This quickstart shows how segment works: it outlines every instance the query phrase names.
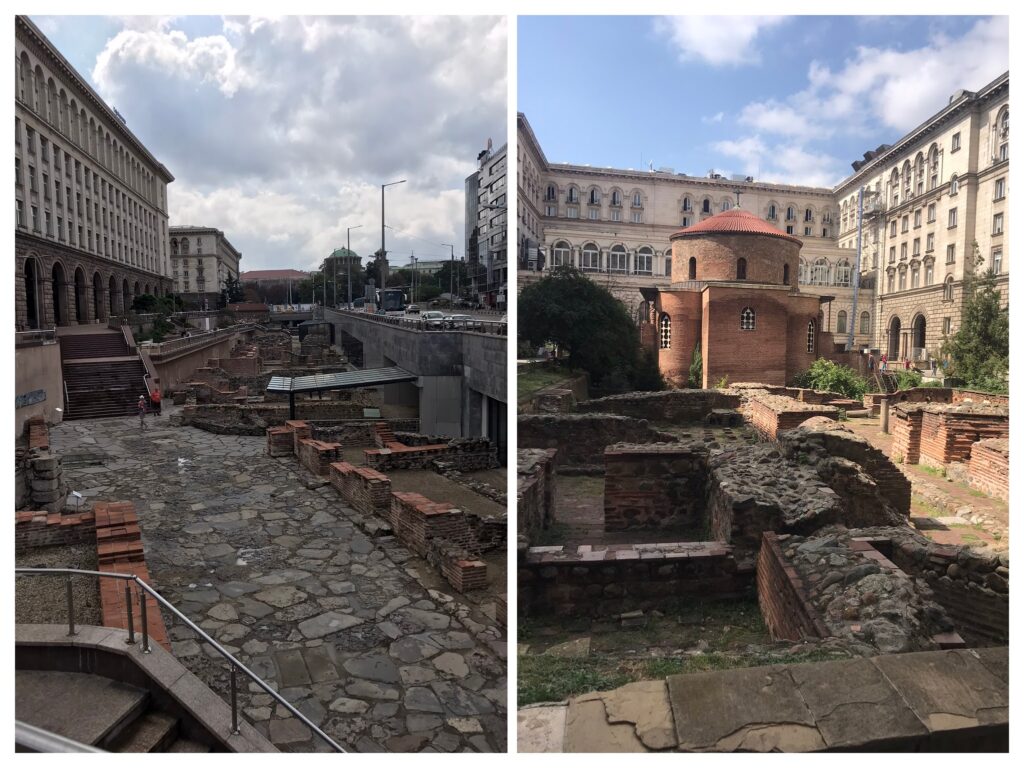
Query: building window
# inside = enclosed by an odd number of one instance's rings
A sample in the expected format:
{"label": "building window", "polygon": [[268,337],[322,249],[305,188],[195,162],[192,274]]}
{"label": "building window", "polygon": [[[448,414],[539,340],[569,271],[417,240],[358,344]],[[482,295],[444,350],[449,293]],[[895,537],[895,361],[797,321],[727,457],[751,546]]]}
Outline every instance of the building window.
{"label": "building window", "polygon": [[683,198],[682,205],[682,212],[692,212],[692,201],[688,196]]}
{"label": "building window", "polygon": [[811,236],[811,227],[805,227],[804,230],[804,236]]}
{"label": "building window", "polygon": [[897,223],[894,219],[890,224],[890,237],[895,237],[897,233]]}
{"label": "building window", "polygon": [[950,196],[956,196],[959,191],[959,178],[955,175],[951,178],[950,187]]}
{"label": "building window", "polygon": [[953,276],[948,276],[945,281],[944,286],[943,300],[948,301],[952,301],[954,297],[953,289],[954,283]]}
{"label": "building window", "polygon": [[552,257],[551,266],[556,267],[570,264],[570,250],[568,244],[563,241],[559,241],[554,246],[552,252]]}
{"label": "building window", "polygon": [[589,205],[600,205],[601,200],[600,193],[596,188],[592,188],[589,193]]}
{"label": "building window", "polygon": [[737,260],[736,271],[736,280],[746,280],[747,263],[745,258],[740,258]]}
{"label": "building window", "polygon": [[696,274],[697,262],[695,257],[690,257],[688,263],[688,280],[696,280]]}
{"label": "building window", "polygon": [[784,264],[783,279],[783,285],[790,285],[790,269],[789,264]]}
{"label": "building window", "polygon": [[891,264],[895,263],[896,250],[895,246],[891,246],[889,253],[889,263]]}
{"label": "building window", "polygon": [[777,213],[777,208],[775,204],[771,204],[768,209],[768,213],[767,218],[774,221],[778,218]]}
{"label": "building window", "polygon": [[621,220],[622,210],[615,208],[613,208],[610,213],[611,213],[611,221],[616,222],[620,222]]}
{"label": "building window", "polygon": [[942,324],[942,332],[944,336],[950,335],[951,331],[951,317],[944,317]]}
{"label": "building window", "polygon": [[38,207],[33,205],[31,207],[32,227],[33,231],[38,232],[40,231],[39,217],[38,212]]}
{"label": "building window", "polygon": [[991,261],[991,269],[993,274],[997,275],[1001,274],[1002,258],[1002,248],[992,250]]}
{"label": "building window", "polygon": [[913,243],[913,250],[912,252],[914,256],[920,256],[920,238],[914,238]]}
{"label": "building window", "polygon": [[1003,232],[1004,213],[996,213],[993,218],[993,235],[1001,235]]}
{"label": "building window", "polygon": [[794,221],[796,217],[795,216],[795,208],[792,206],[788,206],[786,212],[786,221]]}
{"label": "building window", "polygon": [[639,224],[643,224],[643,212],[635,209],[632,213],[632,223]]}
{"label": "building window", "polygon": [[642,208],[642,196],[640,192],[635,192],[633,196],[632,203],[632,207],[637,208]]}
{"label": "building window", "polygon": [[820,257],[814,264],[811,269],[810,282],[811,285],[828,285],[829,279],[829,265],[826,259]]}
{"label": "building window", "polygon": [[671,321],[668,314],[662,314],[659,323],[660,349],[671,349]]}
{"label": "building window", "polygon": [[794,234],[794,226],[792,225],[787,225],[786,228],[786,233],[792,235]]}
{"label": "building window", "polygon": [[24,205],[21,199],[16,199],[16,212],[17,222],[18,226],[25,226],[24,215]]}
{"label": "building window", "polygon": [[927,212],[927,222],[931,223],[935,221],[936,217],[936,205],[937,204],[933,203],[928,205]]}
{"label": "building window", "polygon": [[921,227],[922,223],[922,209],[917,209],[914,214],[914,227],[917,228]]}
{"label": "building window", "polygon": [[571,206],[567,206],[566,213],[567,218],[572,219],[577,219],[579,216],[579,211],[577,207],[569,205]]}
{"label": "building window", "polygon": [[611,206],[621,206],[621,192],[617,190],[613,190],[611,198]]}
{"label": "building window", "polygon": [[908,254],[907,247],[908,249],[907,243],[902,243],[900,246],[900,260],[902,261],[906,260]]}
{"label": "building window", "polygon": [[934,249],[934,233],[929,233],[926,237],[926,243],[925,252],[928,253],[932,252]]}
{"label": "building window", "polygon": [[948,214],[948,227],[953,228],[957,226],[957,208],[951,208]]}
{"label": "building window", "polygon": [[712,203],[710,198],[704,197],[702,204],[702,213],[707,214],[712,213]]}
{"label": "building window", "polygon": [[590,208],[588,214],[589,220],[598,220],[600,211],[596,208]]}
{"label": "building window", "polygon": [[596,271],[600,269],[600,252],[595,244],[589,243],[583,247],[581,263],[581,269],[585,271]]}
{"label": "building window", "polygon": [[953,134],[951,144],[951,152],[958,151],[961,147],[961,136],[960,132],[956,132],[958,133]]}
{"label": "building window", "polygon": [[567,203],[578,203],[579,200],[578,191],[575,187],[570,187],[567,192]]}
{"label": "building window", "polygon": [[740,329],[746,331],[751,331],[755,330],[755,313],[753,309],[749,307],[745,307],[741,312],[740,325]]}
{"label": "building window", "polygon": [[610,250],[608,261],[608,272],[620,272],[625,273],[628,269],[628,255],[624,247],[620,245],[616,245]]}
{"label": "building window", "polygon": [[815,351],[815,320],[809,320],[807,328],[807,352],[813,354]]}
{"label": "building window", "polygon": [[909,216],[904,215],[902,219],[901,233],[905,233],[909,231]]}
{"label": "building window", "polygon": [[920,272],[919,267],[915,265],[911,270],[911,288],[918,288],[920,284]]}
{"label": "building window", "polygon": [[898,290],[902,291],[906,290],[906,269],[900,269],[898,276]]}
{"label": "building window", "polygon": [[552,217],[557,216],[557,205],[545,205],[545,215]]}
{"label": "building window", "polygon": [[687,216],[682,216],[681,226],[684,228],[691,226],[691,217]]}
{"label": "building window", "polygon": [[934,281],[934,268],[932,263],[925,264],[925,286],[931,286]]}
{"label": "building window", "polygon": [[808,207],[805,211],[805,215],[804,222],[813,222],[814,218],[812,209]]}
{"label": "building window", "polygon": [[645,246],[638,250],[635,257],[636,261],[635,272],[638,274],[643,274],[647,275],[652,274],[653,268],[653,252],[651,248]]}
{"label": "building window", "polygon": [[948,244],[946,252],[946,264],[951,264],[955,263],[955,256],[956,248],[955,244]]}
{"label": "building window", "polygon": [[835,277],[835,284],[838,286],[843,286],[845,287],[851,285],[852,279],[852,268],[848,261],[845,259],[836,266]]}
{"label": "building window", "polygon": [[845,334],[847,331],[847,314],[845,310],[840,310],[837,315],[836,332],[840,334]]}
{"label": "building window", "polygon": [[48,210],[44,212],[45,226],[45,231],[46,235],[51,237],[53,236],[52,217],[52,213]]}
{"label": "building window", "polygon": [[870,334],[870,316],[869,312],[862,312],[860,319],[860,334]]}
{"label": "building window", "polygon": [[994,187],[995,191],[994,200],[1002,200],[1005,196],[1005,178],[1001,178],[996,180]]}
{"label": "building window", "polygon": [[895,277],[894,273],[890,272],[888,276],[887,283],[887,293],[893,293],[895,284]]}

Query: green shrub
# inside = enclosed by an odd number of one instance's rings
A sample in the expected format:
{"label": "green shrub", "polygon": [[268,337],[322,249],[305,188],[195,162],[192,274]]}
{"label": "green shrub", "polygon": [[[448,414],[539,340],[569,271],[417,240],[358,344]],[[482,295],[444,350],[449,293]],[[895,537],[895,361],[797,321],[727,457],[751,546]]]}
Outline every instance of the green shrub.
{"label": "green shrub", "polygon": [[911,389],[921,385],[922,379],[922,374],[915,369],[903,370],[898,369],[894,371],[897,381],[897,385],[899,390]]}
{"label": "green shrub", "polygon": [[700,347],[700,342],[698,341],[692,354],[691,363],[689,369],[687,386],[691,388],[701,388],[703,383],[702,374],[702,355]]}
{"label": "green shrub", "polygon": [[841,394],[849,398],[860,400],[870,387],[868,381],[851,368],[837,364],[824,358],[818,358],[807,371],[796,376],[793,382],[799,387],[833,392]]}

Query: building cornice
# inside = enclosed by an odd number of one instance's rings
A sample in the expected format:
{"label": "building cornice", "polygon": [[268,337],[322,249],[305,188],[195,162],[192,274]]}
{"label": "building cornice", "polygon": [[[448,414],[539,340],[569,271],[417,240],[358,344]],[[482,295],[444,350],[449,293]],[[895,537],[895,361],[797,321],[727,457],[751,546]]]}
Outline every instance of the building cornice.
{"label": "building cornice", "polygon": [[138,138],[134,135],[114,112],[81,76],[31,20],[25,16],[19,14],[16,18],[16,33],[24,38],[26,43],[32,44],[45,54],[55,68],[60,71],[107,120],[114,133],[120,134],[123,143],[129,144],[148,161],[157,173],[168,183],[174,181],[174,177],[166,167],[151,154]]}

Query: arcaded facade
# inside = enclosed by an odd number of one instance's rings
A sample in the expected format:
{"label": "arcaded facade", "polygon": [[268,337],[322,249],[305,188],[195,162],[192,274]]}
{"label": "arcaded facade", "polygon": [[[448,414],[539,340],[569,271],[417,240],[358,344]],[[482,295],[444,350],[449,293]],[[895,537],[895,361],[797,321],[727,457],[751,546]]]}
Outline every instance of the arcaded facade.
{"label": "arcaded facade", "polygon": [[803,292],[798,279],[802,240],[778,230],[748,210],[733,208],[672,234],[670,286],[655,290],[652,303],[643,307],[655,334],[649,341],[657,351],[659,367],[668,382],[686,387],[695,350],[699,348],[702,361],[702,388],[714,387],[720,382],[754,381],[780,385],[791,383],[796,374],[807,369],[819,354],[819,345],[832,341],[821,329],[820,296]]}
{"label": "arcaded facade", "polygon": [[167,186],[174,178],[131,132],[117,113],[105,104],[31,21],[21,15],[15,18],[15,155],[16,257],[15,290],[16,330],[99,322],[129,311],[133,297],[146,293],[164,295],[171,290],[167,229]]}
{"label": "arcaded facade", "polygon": [[174,290],[188,306],[201,309],[212,309],[216,307],[217,301],[229,278],[239,279],[240,271],[239,266],[242,255],[229,242],[222,231],[211,227],[185,226],[171,226],[169,230],[170,250]]}
{"label": "arcaded facade", "polygon": [[[959,91],[945,108],[893,145],[884,145],[854,164],[854,173],[833,189],[761,183],[749,177],[687,176],[669,168],[641,171],[549,163],[524,114],[518,118],[519,256],[520,288],[558,264],[573,264],[610,289],[641,320],[642,290],[668,287],[672,273],[671,234],[739,205],[782,233],[799,237],[803,243],[796,276],[803,292],[822,297],[822,330],[833,333],[838,343],[852,338],[854,348],[879,347],[893,358],[908,357],[922,364],[937,356],[944,338],[958,329],[965,273],[976,262],[999,275],[999,284],[1008,288],[1009,105],[1008,72],[976,93]],[[862,222],[862,258],[857,267],[857,205],[860,186],[865,188]]]}

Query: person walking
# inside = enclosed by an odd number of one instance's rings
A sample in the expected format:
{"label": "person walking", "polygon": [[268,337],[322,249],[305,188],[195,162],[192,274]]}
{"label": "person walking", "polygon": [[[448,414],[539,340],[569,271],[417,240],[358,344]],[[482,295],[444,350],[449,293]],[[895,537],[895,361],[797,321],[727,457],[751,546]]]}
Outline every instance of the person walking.
{"label": "person walking", "polygon": [[880,371],[886,371],[888,357],[887,359],[887,353],[882,353],[880,360]]}
{"label": "person walking", "polygon": [[874,373],[875,364],[875,360],[873,354],[869,352],[867,363],[868,363],[868,370],[870,375]]}
{"label": "person walking", "polygon": [[153,389],[153,390],[150,396],[150,400],[152,408],[156,416],[161,416],[161,404],[162,398],[158,384]]}
{"label": "person walking", "polygon": [[145,397],[144,395],[140,395],[137,406],[140,423],[140,431],[144,431],[146,429],[145,424],[145,418],[147,407]]}

